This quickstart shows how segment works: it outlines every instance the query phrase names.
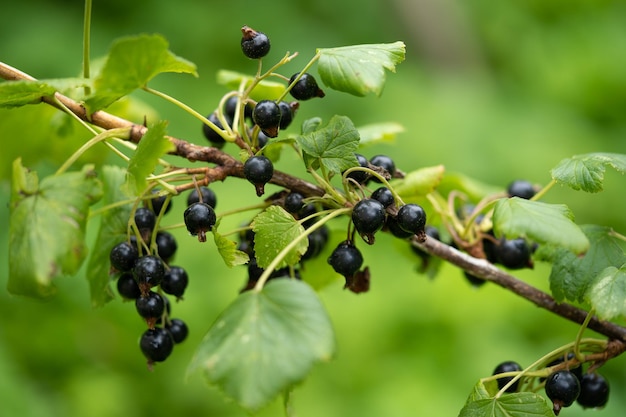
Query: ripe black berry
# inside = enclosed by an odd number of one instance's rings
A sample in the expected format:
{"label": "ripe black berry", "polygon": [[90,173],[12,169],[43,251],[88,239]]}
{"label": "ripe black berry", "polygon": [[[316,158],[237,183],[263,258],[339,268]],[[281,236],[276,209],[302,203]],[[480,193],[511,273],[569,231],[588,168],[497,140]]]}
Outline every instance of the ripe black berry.
{"label": "ripe black berry", "polygon": [[552,373],[547,379],[545,385],[545,391],[547,396],[553,403],[553,412],[558,416],[561,409],[572,405],[579,395],[581,390],[579,380],[572,372],[566,370],[562,370]]}
{"label": "ripe black berry", "polygon": [[162,296],[155,292],[149,291],[145,296],[141,296],[135,300],[136,309],[140,316],[147,320],[150,327],[153,327],[156,322],[163,314],[165,310],[165,302]]}
{"label": "ripe black berry", "polygon": [[[195,203],[200,202],[206,203],[210,206],[215,209],[216,208],[217,198],[215,192],[208,187],[202,186],[200,188],[199,186],[200,194],[198,193],[198,189],[193,189],[189,194],[187,198],[187,205],[190,206]],[[200,200],[200,196],[202,197]]]}
{"label": "ripe black berry", "polygon": [[[393,177],[396,171],[395,163],[391,158],[385,155],[376,155],[369,160],[370,164],[374,166],[382,168],[388,173],[390,177]],[[377,178],[372,176],[372,180],[375,182],[382,182]]]}
{"label": "ripe black berry", "polygon": [[133,268],[135,264],[138,259],[138,251],[136,246],[128,242],[124,241],[116,245],[111,249],[109,258],[112,266],[114,268],[118,271],[123,272],[129,271]]}
{"label": "ripe black berry", "polygon": [[[512,361],[506,361],[499,364],[494,370],[492,374],[493,375],[510,372],[517,372],[522,371],[522,367],[516,362]],[[514,377],[508,376],[506,377],[498,378],[497,380],[498,388],[501,389],[511,381]],[[505,392],[516,392],[519,384],[519,379],[509,387]]]}
{"label": "ripe black berry", "polygon": [[161,283],[160,287],[165,293],[176,296],[178,298],[182,297],[186,288],[188,284],[188,275],[184,269],[180,267],[176,266],[172,266],[165,274]]}
{"label": "ripe black berry", "polygon": [[121,296],[126,299],[130,299],[134,300],[140,297],[141,293],[140,289],[132,274],[127,272],[122,274],[117,281],[117,290],[120,295]]}
{"label": "ripe black berry", "polygon": [[[290,91],[290,93],[296,100],[305,101],[317,97],[323,98],[325,94],[319,87],[315,79],[312,75],[308,73],[304,73],[293,86]],[[296,73],[290,77],[289,84],[291,85],[300,73]]]}
{"label": "ripe black berry", "polygon": [[148,240],[156,224],[156,217],[155,213],[151,210],[147,208],[143,207],[139,207],[136,211],[134,216],[134,220],[138,230],[144,239],[144,241]]}
{"label": "ripe black berry", "polygon": [[608,383],[602,375],[592,373],[583,375],[580,381],[581,388],[580,393],[577,399],[578,404],[585,408],[598,408],[603,407],[607,403],[610,390]]}
{"label": "ripe black berry", "polygon": [[327,244],[329,236],[329,231],[327,226],[323,225],[308,235],[308,244],[307,251],[303,254],[301,259],[305,260],[313,258],[319,255]]}
{"label": "ripe black berry", "polygon": [[[205,137],[211,144],[213,146],[217,148],[222,148],[226,142],[224,138],[212,128],[208,125],[203,123],[202,128],[202,132]],[[223,130],[224,128],[215,112],[207,116],[207,119],[211,122],[218,128]]]}
{"label": "ripe black berry", "polygon": [[264,33],[256,31],[248,26],[243,26],[241,29],[242,33],[241,46],[243,52],[246,57],[253,59],[258,59],[264,57],[270,51],[270,42],[268,37]]}
{"label": "ripe black berry", "polygon": [[244,165],[244,174],[247,180],[255,186],[257,196],[260,196],[264,194],[264,185],[271,180],[274,170],[271,160],[262,155],[256,155],[247,159]]}
{"label": "ripe black berry", "polygon": [[386,208],[391,206],[394,204],[395,200],[391,191],[386,187],[380,187],[371,194],[371,198],[377,200]]}
{"label": "ripe black berry", "polygon": [[[583,374],[582,365],[578,364],[576,367],[567,369],[570,371],[581,381]],[[562,356],[547,364],[546,367],[552,367],[560,364],[564,362],[566,357]],[[575,358],[575,354],[573,352],[569,352],[567,355],[567,361],[569,361]]]}
{"label": "ripe black berry", "polygon": [[278,103],[281,115],[279,126],[280,129],[286,129],[290,125],[293,120],[296,111],[299,107],[299,102],[294,102],[290,103],[283,101]]}
{"label": "ripe black berry", "polygon": [[150,288],[160,284],[165,273],[165,269],[160,258],[151,255],[139,257],[133,269],[133,275],[143,294]]}
{"label": "ripe black berry", "polygon": [[523,180],[515,180],[508,185],[507,189],[507,193],[509,197],[519,197],[525,199],[529,199],[533,197],[536,192],[534,186],[529,181]]}
{"label": "ripe black berry", "polygon": [[392,216],[387,216],[385,223],[385,226],[392,235],[398,238],[402,239],[406,239],[412,237],[413,233],[403,230],[399,225],[396,218]]}
{"label": "ripe black berry", "polygon": [[359,201],[354,207],[352,213],[352,220],[357,231],[369,245],[374,243],[374,234],[381,229],[385,221],[386,214],[384,205],[377,200],[369,198]]}
{"label": "ripe black berry", "polygon": [[177,243],[174,236],[168,232],[164,231],[158,231],[156,238],[157,251],[159,256],[162,260],[166,262],[170,260],[176,252],[177,248]]}
{"label": "ripe black berry", "polygon": [[464,270],[463,272],[464,276],[466,279],[470,284],[472,286],[476,288],[480,287],[486,283],[487,281],[484,279],[474,275]]}
{"label": "ripe black berry", "polygon": [[278,133],[281,121],[281,111],[279,106],[274,100],[261,100],[256,105],[253,111],[252,116],[254,123],[259,126],[266,135],[271,138],[278,136]]}
{"label": "ripe black berry", "polygon": [[196,236],[200,242],[206,242],[206,232],[211,231],[216,222],[216,215],[212,207],[205,203],[198,202],[191,205],[184,211],[184,221],[188,231],[191,235]]}
{"label": "ripe black berry", "polygon": [[400,228],[409,233],[420,235],[424,233],[426,221],[426,214],[423,208],[417,204],[410,203],[404,205],[399,208],[396,219]]}
{"label": "ripe black berry", "polygon": [[178,344],[182,342],[187,338],[188,334],[188,327],[183,320],[174,318],[169,321],[164,328],[170,332],[175,343]]}
{"label": "ripe black berry", "polygon": [[[370,174],[368,172],[359,170],[360,171],[353,171],[347,174],[347,178],[350,178],[360,184],[364,183],[370,178]],[[366,157],[360,154],[354,154],[358,162],[360,167],[367,168],[369,164]]]}
{"label": "ripe black berry", "polygon": [[170,332],[162,328],[147,329],[140,338],[140,348],[145,357],[148,359],[149,364],[156,362],[161,362],[168,358],[173,350],[174,344],[173,338]]}
{"label": "ripe black berry", "polygon": [[518,238],[510,240],[503,238],[494,248],[497,259],[502,265],[510,269],[519,269],[532,266],[531,257],[531,249],[527,242],[524,238]]}
{"label": "ripe black berry", "polygon": [[303,202],[304,198],[303,195],[297,192],[290,192],[285,198],[284,203],[284,207],[287,212],[294,214],[299,212],[303,207]]}
{"label": "ripe black berry", "polygon": [[329,257],[327,261],[333,268],[338,273],[346,277],[354,275],[363,264],[363,258],[361,253],[354,245],[351,241],[347,240],[338,245]]}
{"label": "ripe black berry", "polygon": [[[163,215],[167,214],[171,210],[172,204],[171,198],[168,203],[164,208],[165,201],[167,200],[167,195],[163,195],[159,196],[150,199],[148,204],[157,217],[164,209]],[[159,191],[153,190],[152,193],[154,194]]]}

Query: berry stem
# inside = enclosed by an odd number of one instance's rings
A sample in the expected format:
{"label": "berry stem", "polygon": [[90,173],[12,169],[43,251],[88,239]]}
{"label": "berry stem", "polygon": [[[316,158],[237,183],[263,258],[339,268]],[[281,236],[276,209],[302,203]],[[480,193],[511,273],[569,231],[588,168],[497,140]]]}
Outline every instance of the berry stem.
{"label": "berry stem", "polygon": [[592,307],[589,311],[584,321],[578,330],[574,346],[574,352],[576,359],[580,360],[584,359],[580,351],[580,343],[582,339],[582,336],[595,312],[595,308]]}
{"label": "berry stem", "polygon": [[318,61],[321,55],[318,51],[315,55],[305,66],[299,73],[297,77],[295,78],[291,84],[289,84],[285,90],[279,97],[276,101],[279,102],[285,98],[288,93],[291,89],[309,69]]}
{"label": "berry stem", "polygon": [[[83,76],[86,80],[90,78],[90,48],[91,26],[92,0],[85,0],[85,6],[83,28]],[[87,84],[84,88],[84,92],[85,96],[89,96],[91,93],[91,89]]]}
{"label": "berry stem", "polygon": [[556,180],[552,179],[549,183],[536,193],[530,200],[535,201],[537,201],[541,199],[552,187],[556,185]]}

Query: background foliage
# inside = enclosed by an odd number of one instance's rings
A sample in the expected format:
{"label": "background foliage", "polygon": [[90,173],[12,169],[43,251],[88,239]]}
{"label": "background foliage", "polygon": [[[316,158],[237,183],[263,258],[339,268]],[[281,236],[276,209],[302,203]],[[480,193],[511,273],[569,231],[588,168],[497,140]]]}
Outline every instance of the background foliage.
{"label": "background foliage", "polygon": [[[200,77],[163,74],[153,84],[202,112],[210,113],[225,90],[214,82],[220,68],[252,73],[256,65],[242,56],[239,48],[240,28],[244,23],[266,32],[273,42],[268,60],[277,60],[287,51],[299,51],[303,58],[291,64],[295,72],[314,52],[315,48],[403,40],[407,46],[407,59],[389,79],[381,98],[360,99],[328,90],[326,99],[304,104],[296,120],[345,114],[357,124],[397,120],[407,130],[393,142],[365,147],[363,154],[388,153],[404,171],[437,164],[502,188],[516,177],[546,184],[550,169],[565,157],[595,151],[626,153],[626,53],[626,1],[599,0],[509,1],[481,0],[461,2],[450,0],[338,1],[265,2],[135,1],[113,0],[94,4],[92,58],[104,55],[114,38],[141,33],[161,33],[169,40],[171,51],[197,64]],[[497,363],[511,358],[525,365],[554,348],[572,340],[577,328],[491,285],[474,291],[456,268],[448,267],[433,281],[415,272],[416,260],[405,246],[381,235],[374,248],[362,248],[373,275],[372,292],[358,296],[344,291],[338,281],[320,292],[338,336],[338,355],[331,363],[318,366],[293,398],[300,416],[359,416],[456,415],[477,379],[490,374]],[[4,289],[0,293],[0,399],[9,416],[106,416],[124,413],[137,416],[186,415],[244,416],[244,412],[205,384],[198,375],[183,379],[185,369],[197,345],[218,312],[228,305],[245,281],[245,270],[226,268],[218,255],[177,229],[179,247],[176,262],[187,267],[191,280],[184,302],[174,305],[174,314],[188,321],[191,337],[150,374],[136,343],[144,326],[131,305],[116,300],[102,309],[92,310],[84,271],[59,281],[59,296],[45,303],[9,296]],[[79,75],[81,59],[82,4],[73,2],[33,0],[13,3],[0,30],[0,59],[40,79]],[[53,109],[35,106],[1,112],[0,195],[2,219],[8,217],[9,174],[12,160],[22,154],[24,164],[46,174],[89,136]],[[626,231],[623,178],[609,169],[604,192],[593,196],[563,188],[551,191],[547,199],[569,204],[579,224],[594,223]],[[169,105],[139,92],[132,96],[147,107],[133,117],[155,119],[157,114],[170,120],[168,133],[204,145],[199,122]],[[619,393],[626,388],[623,356],[609,363],[604,370],[614,393],[602,416],[622,416],[626,401]],[[218,213],[254,199],[248,183],[232,180],[212,186],[219,196]],[[547,290],[548,268],[539,263],[534,270],[516,274]],[[183,203],[175,200],[170,222],[182,219]],[[0,228],[0,253],[7,254],[7,226]],[[6,288],[8,264],[0,261],[0,287]],[[89,152],[84,161],[107,162],[103,153]],[[280,404],[273,404],[260,415],[279,415]],[[278,167],[296,170],[295,162],[284,157]],[[562,415],[590,415],[575,405]],[[227,219],[233,227],[246,218]]]}

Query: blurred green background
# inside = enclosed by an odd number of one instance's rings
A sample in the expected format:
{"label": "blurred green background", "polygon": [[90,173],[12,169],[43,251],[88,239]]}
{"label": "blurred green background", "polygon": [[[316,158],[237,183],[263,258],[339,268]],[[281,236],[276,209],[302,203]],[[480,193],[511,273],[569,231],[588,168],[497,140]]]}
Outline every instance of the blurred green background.
{"label": "blurred green background", "polygon": [[[449,0],[303,1],[105,1],[93,2],[92,59],[104,55],[115,37],[157,32],[169,39],[171,51],[197,64],[200,78],[168,74],[157,77],[151,85],[174,96],[203,113],[210,113],[226,90],[215,83],[216,71],[223,68],[252,73],[257,67],[239,52],[240,27],[245,24],[268,33],[273,45],[267,61],[278,60],[287,50],[301,54],[284,72],[298,71],[317,48],[403,40],[407,47],[407,59],[390,75],[382,97],[356,98],[326,89],[327,98],[302,104],[297,120],[345,113],[358,125],[396,120],[407,129],[392,143],[376,144],[362,150],[367,156],[388,153],[404,171],[437,164],[502,188],[518,177],[542,184],[549,182],[549,170],[565,157],[595,151],[626,153],[626,1],[594,0],[477,0],[466,2]],[[458,269],[446,267],[434,281],[415,273],[416,261],[403,244],[381,236],[374,247],[362,248],[372,273],[372,292],[357,295],[343,291],[338,281],[319,293],[334,323],[339,349],[333,362],[317,366],[293,397],[298,416],[358,416],[363,417],[456,416],[477,379],[489,375],[498,362],[511,359],[525,365],[575,337],[577,328],[490,284],[476,290],[469,286]],[[244,412],[195,375],[185,379],[185,370],[195,348],[218,313],[231,302],[245,281],[245,270],[226,268],[210,245],[202,246],[177,229],[179,249],[175,263],[188,269],[191,279],[184,301],[173,305],[173,315],[184,319],[191,328],[190,338],[150,374],[136,344],[144,326],[131,305],[117,300],[100,309],[91,309],[84,274],[58,280],[59,295],[46,303],[12,296],[6,292],[8,265],[3,254],[0,274],[0,415],[29,417],[170,416],[246,416]],[[5,6],[0,31],[0,60],[40,79],[80,75],[83,15],[82,2],[29,0]],[[0,229],[0,253],[7,254],[8,206],[10,162],[18,156],[43,176],[67,157],[89,136],[51,110],[34,107],[0,111],[0,208],[5,226]],[[568,203],[578,222],[609,225],[626,232],[624,177],[607,170],[604,192],[593,196],[557,187],[548,194],[547,201]],[[132,95],[169,120],[169,134],[204,145],[199,122],[169,104],[139,93]],[[626,359],[621,356],[602,369],[612,385],[612,396],[601,416],[622,416],[626,405]],[[236,180],[213,185],[218,195],[218,213],[251,201],[249,185]],[[518,276],[545,290],[549,268],[540,264],[532,271],[522,271]],[[180,223],[184,203],[176,200],[166,222]],[[595,414],[576,405],[561,412],[564,417]],[[278,401],[259,413],[263,416],[283,415]],[[296,169],[295,161],[286,156],[279,163],[279,170]],[[97,163],[111,162],[96,151],[86,156]],[[246,218],[227,219],[233,227]]]}

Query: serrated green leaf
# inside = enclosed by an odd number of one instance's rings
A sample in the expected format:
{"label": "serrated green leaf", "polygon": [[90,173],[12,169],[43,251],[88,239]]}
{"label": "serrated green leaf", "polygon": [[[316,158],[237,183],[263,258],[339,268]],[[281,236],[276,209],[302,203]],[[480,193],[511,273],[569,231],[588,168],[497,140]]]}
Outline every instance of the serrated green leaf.
{"label": "serrated green leaf", "polygon": [[590,153],[575,156],[562,160],[551,172],[552,178],[559,183],[563,183],[573,189],[594,193],[602,191],[603,187],[604,174],[606,166],[610,166],[622,173],[626,173],[626,155],[613,153]]}
{"label": "serrated green leaf", "polygon": [[81,172],[69,172],[44,178],[36,190],[32,189],[36,182],[36,174],[27,172],[19,160],[14,163],[14,172],[18,171],[18,179],[13,181],[13,187],[18,187],[22,184],[27,184],[27,190],[13,189],[10,207],[9,234],[9,278],[7,287],[10,293],[42,298],[52,295],[55,291],[53,280],[59,277],[76,273],[86,257],[87,249],[84,238],[89,206],[99,200],[102,195],[102,187],[91,166],[85,166]]}
{"label": "serrated green leaf", "polygon": [[304,135],[311,133],[312,133],[320,128],[322,123],[322,119],[319,117],[314,117],[304,121],[302,124],[301,130],[301,134]]}
{"label": "serrated green leaf", "polygon": [[86,100],[86,104],[91,112],[105,108],[120,98],[129,94],[136,89],[143,87],[158,74],[166,72],[188,73],[197,76],[195,64],[175,55],[168,50],[169,44],[161,35],[144,35],[123,38],[116,41],[111,48],[106,61],[102,70],[95,79],[94,85],[95,89],[94,95]]}
{"label": "serrated green leaf", "polygon": [[303,135],[299,135],[296,140],[305,154],[308,166],[315,168],[318,164],[324,167],[329,171],[337,174],[351,167],[358,165],[354,154],[358,148],[359,138],[358,131],[352,122],[348,117],[335,115],[331,119],[327,125],[314,131]]}
{"label": "serrated green leaf", "polygon": [[598,274],[590,285],[585,295],[585,298],[595,310],[598,317],[605,320],[611,320],[619,317],[626,318],[626,265],[622,265],[619,269],[611,265]]}
{"label": "serrated green leaf", "polygon": [[525,236],[539,243],[557,245],[569,249],[577,254],[584,253],[589,247],[589,241],[579,226],[573,222],[573,215],[567,206],[560,204],[551,204],[523,199],[518,197],[499,200],[496,204],[493,217],[493,226],[496,236],[516,237]]}
{"label": "serrated green leaf", "polygon": [[480,381],[475,385],[466,402],[468,404],[480,400],[486,399],[490,399],[495,396],[498,391],[497,384],[498,383],[494,380],[486,382],[486,384]]}
{"label": "serrated green leaf", "polygon": [[41,103],[43,97],[52,97],[57,90],[50,85],[42,81],[10,81],[0,83],[0,107],[7,108],[19,107],[24,105]]}
{"label": "serrated green leaf", "polygon": [[[259,82],[250,93],[250,98],[257,101],[265,99],[270,100],[275,100],[282,96],[286,89],[286,85],[281,83],[270,81],[264,79]],[[232,90],[238,90],[241,84],[244,83],[244,89],[249,87],[253,81],[253,77],[250,75],[228,70],[220,70],[217,74],[217,83],[225,86]]]}
{"label": "serrated green leaf", "polygon": [[242,293],[218,318],[202,341],[187,371],[203,370],[209,383],[217,385],[241,406],[251,412],[256,411],[272,400],[289,387],[303,380],[316,362],[329,360],[334,355],[335,341],[332,326],[324,308],[314,291],[305,282],[284,278],[270,281],[259,291],[252,290]]}
{"label": "serrated green leaf", "polygon": [[441,181],[445,172],[445,168],[442,164],[437,166],[421,168],[417,170],[407,173],[403,179],[396,181],[394,181],[393,186],[397,193],[404,199],[411,199],[424,196],[435,190]]}
{"label": "serrated green leaf", "polygon": [[243,265],[249,262],[249,258],[248,254],[244,252],[237,249],[237,244],[221,235],[214,229],[212,232],[214,237],[214,241],[217,248],[221,256],[225,263],[228,267],[232,267],[238,265]]}
{"label": "serrated green leaf", "polygon": [[324,84],[333,89],[359,96],[364,96],[371,93],[381,96],[385,81],[385,70],[395,72],[395,66],[403,61],[405,57],[405,43],[398,41],[393,43],[383,44],[370,44],[331,48],[321,48],[317,50],[320,57],[318,63],[318,70]]}
{"label": "serrated green leaf", "polygon": [[551,291],[556,300],[560,302],[564,300],[583,302],[589,286],[602,271],[611,266],[618,267],[626,263],[626,257],[618,239],[614,237],[610,228],[593,225],[580,226],[590,242],[589,250],[581,257],[563,248],[554,248],[546,255],[545,250],[540,248],[541,252],[546,259],[552,262],[552,268],[550,276],[550,285]]}
{"label": "serrated green leaf", "polygon": [[[109,209],[101,215],[99,231],[91,253],[86,274],[90,289],[92,307],[101,307],[115,297],[110,285],[110,266],[109,255],[113,246],[127,239],[127,230],[132,204],[130,203]],[[102,176],[104,195],[102,202],[104,206],[127,200],[127,198],[121,189],[125,181],[126,171],[122,168],[115,166],[104,166],[102,170]]]}
{"label": "serrated green leaf", "polygon": [[555,417],[552,408],[543,397],[538,394],[529,392],[507,394],[497,398],[490,398],[480,399],[467,403],[460,413],[458,417]]}
{"label": "serrated green leaf", "polygon": [[[254,243],[256,260],[259,267],[263,268],[267,268],[280,252],[289,244],[295,240],[305,232],[303,226],[299,223],[288,213],[281,206],[271,206],[257,215],[252,222],[252,227],[255,234]],[[276,268],[277,269],[298,263],[302,255],[306,252],[308,245],[308,240],[303,237],[299,242],[285,257]]]}
{"label": "serrated green leaf", "polygon": [[398,123],[390,122],[385,123],[378,123],[365,125],[358,128],[360,139],[360,145],[366,145],[383,142],[391,142],[396,138],[397,134],[404,132],[404,127]]}
{"label": "serrated green leaf", "polygon": [[147,185],[146,177],[152,173],[156,166],[160,157],[174,149],[173,146],[169,140],[165,137],[167,122],[161,121],[149,127],[145,135],[143,136],[129,162],[127,173],[127,179],[123,190],[130,196],[138,196],[146,189]]}

